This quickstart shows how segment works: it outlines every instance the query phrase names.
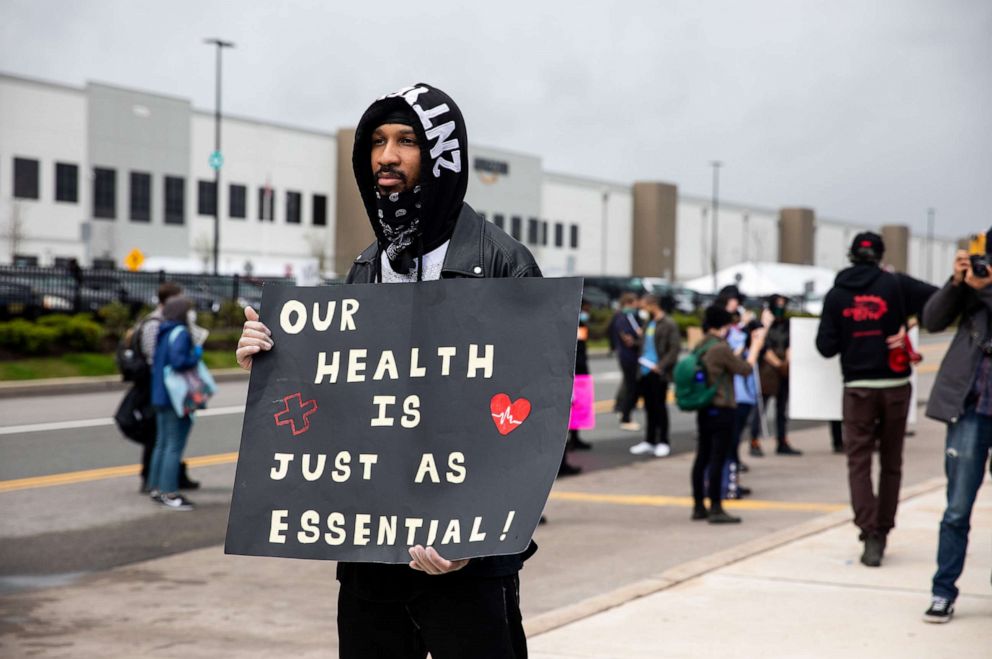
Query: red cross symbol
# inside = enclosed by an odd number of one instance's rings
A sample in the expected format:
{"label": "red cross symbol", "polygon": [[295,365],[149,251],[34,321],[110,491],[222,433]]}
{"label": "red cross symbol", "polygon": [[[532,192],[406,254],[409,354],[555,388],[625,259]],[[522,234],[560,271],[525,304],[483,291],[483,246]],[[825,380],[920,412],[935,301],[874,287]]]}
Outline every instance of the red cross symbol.
{"label": "red cross symbol", "polygon": [[282,400],[285,409],[273,415],[277,426],[290,425],[293,436],[303,434],[309,430],[310,424],[308,417],[317,411],[318,407],[315,400],[302,401],[301,392],[286,396]]}

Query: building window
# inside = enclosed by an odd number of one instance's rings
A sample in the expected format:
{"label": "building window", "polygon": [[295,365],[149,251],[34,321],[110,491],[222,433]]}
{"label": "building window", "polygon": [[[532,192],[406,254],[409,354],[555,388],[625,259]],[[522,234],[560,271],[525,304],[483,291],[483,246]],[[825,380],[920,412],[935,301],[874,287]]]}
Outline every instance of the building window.
{"label": "building window", "polygon": [[15,157],[14,162],[13,174],[14,178],[14,197],[24,199],[39,199],[39,161],[34,159],[19,158]]}
{"label": "building window", "polygon": [[313,219],[312,224],[315,226],[326,226],[326,211],[327,199],[325,195],[315,194],[312,196],[313,210]]}
{"label": "building window", "polygon": [[548,242],[548,238],[549,230],[548,232],[549,224],[547,221],[541,221],[541,246],[547,246]]}
{"label": "building window", "polygon": [[130,194],[129,211],[131,220],[141,222],[150,222],[151,196],[151,176],[149,173],[137,172],[130,172]]}
{"label": "building window", "polygon": [[537,218],[529,218],[528,221],[527,238],[527,242],[532,245],[537,245],[539,241],[539,224]]}
{"label": "building window", "polygon": [[570,247],[576,250],[579,246],[579,226],[576,224],[572,224],[570,227]]}
{"label": "building window", "polygon": [[554,246],[559,248],[563,246],[564,242],[564,227],[562,223],[558,222],[559,223],[555,223],[554,240]]}
{"label": "building window", "polygon": [[185,220],[185,182],[183,177],[165,176],[165,224],[184,224]]}
{"label": "building window", "polygon": [[501,214],[493,214],[493,223],[501,229],[505,229],[504,222],[504,216]]}
{"label": "building window", "polygon": [[274,203],[275,191],[271,188],[267,186],[258,189],[259,210],[258,217],[259,221],[265,221],[274,222]]}
{"label": "building window", "polygon": [[94,172],[93,205],[93,214],[95,218],[115,219],[116,215],[116,173],[114,169],[95,167]]}
{"label": "building window", "polygon": [[518,241],[522,239],[522,218],[518,216],[512,216],[512,229],[511,233],[512,237]]}
{"label": "building window", "polygon": [[301,224],[301,192],[286,191],[286,222],[290,224]]}
{"label": "building window", "polygon": [[215,216],[217,211],[217,206],[216,183],[212,181],[198,180],[198,214],[205,216]]}
{"label": "building window", "polygon": [[246,186],[235,184],[229,184],[229,217],[234,218],[242,219],[246,218]]}
{"label": "building window", "polygon": [[69,202],[75,203],[78,202],[78,166],[74,164],[62,163],[56,163],[55,175],[56,181],[56,186],[55,191],[56,201]]}

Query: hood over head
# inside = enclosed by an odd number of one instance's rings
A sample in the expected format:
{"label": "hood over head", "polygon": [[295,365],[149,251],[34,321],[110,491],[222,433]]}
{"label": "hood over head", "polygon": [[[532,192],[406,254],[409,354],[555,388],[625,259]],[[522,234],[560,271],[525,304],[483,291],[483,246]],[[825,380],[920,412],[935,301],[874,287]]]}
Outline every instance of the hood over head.
{"label": "hood over head", "polygon": [[[446,93],[426,83],[418,83],[377,99],[366,111],[357,126],[352,161],[356,181],[380,250],[386,250],[392,264],[407,273],[412,260],[438,247],[450,238],[462,206],[467,187],[468,173],[467,136],[464,120],[458,107]],[[382,200],[378,199],[371,163],[371,138],[376,128],[387,123],[403,123],[411,126],[417,134],[421,155],[419,190],[415,201],[419,222],[400,221],[380,215]]]}

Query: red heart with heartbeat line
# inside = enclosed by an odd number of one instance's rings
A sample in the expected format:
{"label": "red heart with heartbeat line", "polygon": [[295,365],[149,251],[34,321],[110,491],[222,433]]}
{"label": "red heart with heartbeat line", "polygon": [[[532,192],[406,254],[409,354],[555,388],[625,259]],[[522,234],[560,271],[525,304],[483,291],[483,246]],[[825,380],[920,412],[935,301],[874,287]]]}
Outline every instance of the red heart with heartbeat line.
{"label": "red heart with heartbeat line", "polygon": [[505,436],[520,426],[530,414],[531,408],[531,402],[523,397],[512,402],[507,394],[498,393],[491,400],[490,408],[493,421],[501,435]]}

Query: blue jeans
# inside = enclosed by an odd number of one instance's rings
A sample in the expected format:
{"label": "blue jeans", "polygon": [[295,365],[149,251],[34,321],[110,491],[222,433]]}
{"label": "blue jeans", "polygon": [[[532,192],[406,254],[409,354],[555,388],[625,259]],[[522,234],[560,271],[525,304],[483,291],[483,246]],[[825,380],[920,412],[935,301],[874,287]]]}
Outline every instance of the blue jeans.
{"label": "blue jeans", "polygon": [[192,419],[188,416],[180,418],[171,407],[156,407],[157,434],[155,447],[151,460],[147,484],[150,489],[158,490],[164,493],[172,493],[177,491],[181,458],[191,429]]}
{"label": "blue jeans", "polygon": [[983,481],[992,443],[992,416],[978,415],[973,406],[968,408],[958,421],[948,426],[945,457],[945,470],[947,478],[947,507],[941,520],[937,558],[938,568],[933,578],[932,595],[955,600],[959,592],[955,584],[963,570],[970,527],[970,518],[977,493]]}

